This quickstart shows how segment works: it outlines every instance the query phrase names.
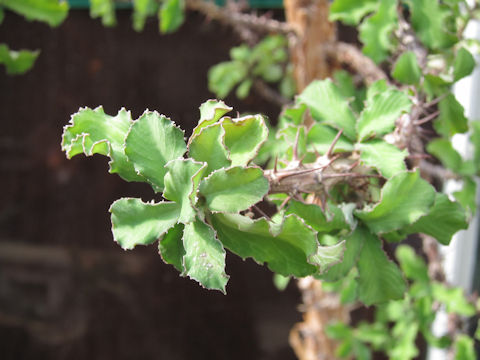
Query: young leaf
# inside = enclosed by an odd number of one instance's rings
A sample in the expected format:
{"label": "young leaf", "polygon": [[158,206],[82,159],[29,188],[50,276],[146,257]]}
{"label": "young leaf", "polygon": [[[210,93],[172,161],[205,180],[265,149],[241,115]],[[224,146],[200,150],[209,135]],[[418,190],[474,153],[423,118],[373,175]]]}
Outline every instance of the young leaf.
{"label": "young leaf", "polygon": [[386,91],[378,93],[371,98],[367,100],[367,104],[360,116],[357,123],[358,137],[360,141],[364,140],[372,136],[379,137],[392,131],[395,126],[395,121],[399,118],[401,114],[410,110],[411,106],[411,102],[408,97],[404,92],[390,88]]}
{"label": "young leaf", "polygon": [[135,31],[139,32],[143,30],[145,25],[146,19],[150,16],[155,15],[158,10],[159,4],[154,0],[135,0],[133,3],[134,10],[133,13],[133,27]]}
{"label": "young leaf", "polygon": [[145,179],[137,174],[133,164],[128,160],[123,147],[125,138],[133,122],[130,113],[124,109],[121,109],[116,116],[110,116],[105,114],[102,107],[98,107],[94,110],[87,108],[80,109],[76,114],[72,115],[69,125],[65,126],[62,138],[62,148],[69,159],[79,153],[83,153],[87,156],[91,156],[95,154],[99,154],[111,157],[109,173],[116,173],[124,179],[128,181],[145,181]]}
{"label": "young leaf", "polygon": [[164,0],[161,8],[158,14],[159,19],[160,23],[160,29],[161,33],[170,33],[175,31],[181,26],[184,21],[184,11],[185,5],[184,0]]}
{"label": "young leaf", "polygon": [[381,201],[372,208],[367,208],[355,211],[355,216],[363,221],[373,233],[384,233],[399,229],[405,226],[412,224],[429,211],[435,199],[435,190],[430,184],[421,178],[418,172],[405,172],[396,175],[386,182],[382,189]]}
{"label": "young leaf", "polygon": [[322,274],[333,266],[341,262],[344,254],[345,248],[345,241],[341,241],[340,243],[334,245],[328,246],[318,246],[317,253],[309,257],[308,259],[310,263],[318,266],[319,273]]}
{"label": "young leaf", "polygon": [[412,51],[407,51],[400,55],[395,64],[392,73],[393,78],[401,83],[410,85],[414,85],[419,83],[422,73],[417,61],[416,54]]}
{"label": "young leaf", "polygon": [[[333,141],[338,133],[338,131],[329,126],[317,123],[315,123],[309,130],[307,136],[307,148],[310,150],[316,151],[322,154],[326,153],[330,147]],[[345,136],[341,135],[338,141],[335,145],[334,152],[346,152],[353,151],[354,147],[352,143]]]}
{"label": "young leaf", "polygon": [[473,71],[475,67],[475,60],[472,54],[466,49],[462,47],[458,51],[455,58],[454,63],[454,69],[453,73],[455,82],[466,76],[470,75]]}
{"label": "young leaf", "polygon": [[220,98],[225,98],[237,84],[247,77],[248,73],[248,66],[244,62],[238,61],[229,61],[220,63],[210,68],[208,72],[208,89]]}
{"label": "young leaf", "polygon": [[115,11],[115,7],[114,0],[90,0],[90,16],[93,18],[97,18],[101,17],[103,25],[107,27],[115,26],[116,22]]}
{"label": "young leaf", "polygon": [[334,21],[340,20],[344,23],[350,25],[357,25],[361,21],[364,16],[373,11],[377,9],[378,5],[378,0],[336,0],[330,5],[329,20]]}
{"label": "young leaf", "polygon": [[192,136],[189,140],[189,157],[190,157],[200,162],[206,162],[208,166],[205,175],[209,174],[213,171],[225,167],[229,167],[231,163],[228,157],[228,153],[224,145],[224,138],[225,132],[221,124],[214,124],[204,128],[197,134]]}
{"label": "young leaf", "polygon": [[253,220],[244,216],[233,214],[219,214],[212,215],[212,223],[217,232],[218,237],[226,248],[243,258],[251,257],[260,264],[266,263],[271,270],[284,276],[291,276],[302,277],[316,273],[319,269],[308,262],[308,258],[316,253],[318,245],[315,232],[305,225],[300,219],[293,215],[286,216],[283,224],[279,225],[268,223],[264,218]]}
{"label": "young leaf", "polygon": [[291,200],[286,213],[289,214],[295,214],[304,220],[307,224],[320,233],[328,233],[345,229],[350,229],[340,208],[332,204],[328,204],[327,209],[325,212],[318,206],[314,204],[306,204],[302,202]]}
{"label": "young leaf", "polygon": [[424,260],[420,256],[416,255],[414,250],[409,246],[405,245],[401,245],[397,247],[395,255],[400,264],[401,268],[408,279],[419,281],[424,283],[430,280],[428,273],[428,269]]}
{"label": "young leaf", "polygon": [[167,171],[163,166],[169,161],[182,157],[186,150],[183,131],[176,127],[174,123],[166,117],[155,112],[150,112],[146,111],[131,127],[125,141],[125,152],[128,158],[134,165],[136,171],[147,179],[156,191],[162,191],[164,186],[164,177]]}
{"label": "young leaf", "polygon": [[180,207],[179,222],[186,223],[193,221],[196,214],[194,207],[196,200],[196,192],[206,169],[206,164],[196,162],[191,159],[177,159],[169,162],[164,166],[168,171],[164,178],[165,189],[163,195],[167,199],[178,203]]}
{"label": "young leaf", "polygon": [[215,231],[208,225],[197,218],[197,220],[185,225],[183,239],[183,243],[185,250],[185,255],[183,261],[185,271],[184,274],[197,281],[206,288],[219,290],[225,293],[225,286],[228,280],[228,277],[225,272],[225,251],[222,245],[215,235]]}
{"label": "young leaf", "polygon": [[124,249],[132,249],[137,245],[146,245],[151,244],[158,239],[177,223],[180,209],[178,204],[171,202],[149,203],[143,203],[141,199],[131,198],[123,198],[114,202],[110,208],[112,224],[112,229],[115,241]]}
{"label": "young leaf", "polygon": [[395,29],[397,21],[397,0],[381,0],[376,13],[365,20],[359,27],[359,37],[364,45],[363,52],[371,58],[377,63],[379,63],[386,59],[392,47],[391,33]]}
{"label": "young leaf", "polygon": [[401,150],[395,146],[388,143],[382,140],[373,140],[368,142],[358,144],[358,149],[361,151],[360,158],[366,165],[376,168],[385,178],[390,178],[400,172],[406,171],[406,166],[404,160],[408,154],[407,150]]}
{"label": "young leaf", "polygon": [[24,74],[26,72],[33,66],[36,60],[40,53],[39,51],[35,51],[23,50],[18,51],[10,50],[6,44],[0,44],[0,64],[3,64],[6,68],[6,73],[10,75]]}
{"label": "young leaf", "polygon": [[208,100],[199,106],[200,112],[200,118],[197,126],[193,129],[192,137],[200,133],[203,128],[219,121],[221,117],[232,110],[233,108],[226,105],[223,101],[215,100]]}
{"label": "young leaf", "polygon": [[355,122],[355,117],[349,106],[348,101],[342,97],[341,93],[331,80],[317,80],[310,83],[298,97],[297,101],[306,104],[310,110],[313,117],[316,121],[329,125],[339,130],[342,129],[345,136],[352,140],[356,139]]}
{"label": "young leaf", "polygon": [[51,0],[2,0],[1,5],[10,10],[22,15],[29,20],[38,20],[47,23],[53,27],[60,25],[64,20],[68,14],[69,7],[67,1]]}
{"label": "young leaf", "polygon": [[463,160],[459,153],[453,148],[451,141],[443,138],[438,138],[431,141],[427,144],[427,151],[431,154],[438,158],[444,166],[456,172],[460,170]]}
{"label": "young leaf", "polygon": [[439,102],[439,108],[440,114],[438,118],[434,121],[434,127],[437,132],[447,138],[449,138],[457,133],[464,133],[468,131],[468,121],[464,114],[464,109],[462,105],[458,102],[453,94],[449,93],[446,97]]}
{"label": "young leaf", "polygon": [[246,166],[256,155],[260,147],[267,139],[268,135],[268,131],[263,118],[261,115],[255,115],[234,119],[226,118],[222,121],[222,125],[225,131],[224,141],[231,161],[233,166]]}
{"label": "young leaf", "polygon": [[263,175],[263,171],[259,168],[252,167],[248,168],[237,167],[233,167],[228,169],[221,169],[216,171],[211,174],[201,182],[199,189],[200,194],[205,198],[207,206],[211,211],[228,212],[237,212],[245,210],[258,202],[260,202],[267,193],[269,189],[269,185],[268,181]]}
{"label": "young leaf", "polygon": [[444,304],[445,304],[447,313],[455,313],[464,316],[469,317],[475,315],[476,311],[475,306],[467,301],[463,292],[463,288],[448,288],[443,284],[435,282],[432,285],[433,295],[434,299]]}
{"label": "young leaf", "polygon": [[158,247],[160,255],[165,263],[173,265],[179,272],[183,273],[184,269],[183,264],[183,256],[185,255],[185,251],[182,240],[184,227],[184,224],[179,223],[170,229],[159,241]]}
{"label": "young leaf", "polygon": [[455,340],[455,360],[476,360],[477,356],[475,350],[474,340],[470,336],[463,334],[459,334]]}
{"label": "young leaf", "polygon": [[391,261],[387,257],[381,246],[381,241],[374,235],[365,232],[366,236],[363,247],[358,260],[359,282],[359,299],[367,306],[374,304],[402,298],[406,288],[405,282],[402,276],[400,269]]}
{"label": "young leaf", "polygon": [[470,212],[471,216],[475,214],[477,206],[476,201],[476,191],[477,185],[474,179],[470,177],[463,177],[463,185],[461,189],[453,194],[458,202],[463,206],[463,208]]}
{"label": "young leaf", "polygon": [[343,258],[341,262],[333,265],[328,271],[321,275],[321,279],[330,282],[339,280],[345,277],[356,264],[362,249],[365,240],[368,236],[365,230],[359,227],[345,239],[345,250],[343,254]]}

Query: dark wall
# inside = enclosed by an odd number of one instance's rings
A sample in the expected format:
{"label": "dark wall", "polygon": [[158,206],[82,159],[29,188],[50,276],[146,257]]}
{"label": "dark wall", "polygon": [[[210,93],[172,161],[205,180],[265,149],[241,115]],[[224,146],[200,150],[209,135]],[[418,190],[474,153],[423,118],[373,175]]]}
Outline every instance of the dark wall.
{"label": "dark wall", "polygon": [[[147,108],[168,115],[189,134],[198,118],[198,105],[214,95],[208,92],[206,74],[209,66],[228,58],[228,49],[237,42],[232,32],[191,13],[180,32],[166,36],[159,36],[156,22],[148,23],[144,32],[139,34],[132,31],[129,11],[118,12],[118,25],[112,29],[103,28],[98,21],[91,20],[86,11],[72,11],[64,24],[54,30],[40,23],[31,23],[8,12],[0,31],[0,42],[6,42],[13,48],[41,49],[42,53],[33,70],[22,76],[9,77],[0,69],[0,352],[3,359],[295,359],[287,341],[289,329],[300,317],[295,308],[300,298],[292,285],[282,294],[273,287],[271,272],[256,264],[228,254],[227,271],[231,276],[226,295],[205,290],[189,279],[181,278],[173,268],[162,263],[154,246],[125,252],[112,241],[108,208],[113,201],[123,196],[133,196],[151,200],[153,193],[146,185],[126,183],[116,176],[107,173],[107,161],[102,157],[66,159],[60,148],[62,128],[79,107],[103,105],[107,113],[114,114],[122,107],[128,108],[136,119]],[[253,94],[243,103],[226,99],[236,110],[262,112],[275,119],[279,110],[263,103]]]}

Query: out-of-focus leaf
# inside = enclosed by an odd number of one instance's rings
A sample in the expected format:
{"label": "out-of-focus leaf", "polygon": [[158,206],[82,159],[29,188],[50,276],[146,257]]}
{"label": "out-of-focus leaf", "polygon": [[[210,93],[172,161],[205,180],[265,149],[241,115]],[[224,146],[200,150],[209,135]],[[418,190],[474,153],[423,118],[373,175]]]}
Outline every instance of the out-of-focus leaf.
{"label": "out-of-focus leaf", "polygon": [[472,54],[466,49],[462,47],[458,51],[455,58],[454,65],[454,71],[453,73],[454,77],[454,81],[457,81],[466,76],[470,75],[473,71],[475,67],[475,60]]}
{"label": "out-of-focus leaf", "polygon": [[400,82],[404,84],[413,85],[418,84],[422,75],[420,67],[419,67],[415,53],[412,51],[407,51],[400,55],[395,64],[392,73],[393,78]]}
{"label": "out-of-focus leaf", "polygon": [[378,8],[378,0],[335,0],[330,6],[329,19],[332,21],[336,21],[340,20],[346,24],[351,25],[357,25],[361,20],[364,16]]}
{"label": "out-of-focus leaf", "polygon": [[3,64],[5,66],[7,74],[12,75],[23,74],[29,70],[34,64],[36,60],[40,53],[39,51],[19,50],[21,51],[10,50],[6,44],[0,44],[0,64]]}
{"label": "out-of-focus leaf", "polygon": [[64,20],[68,14],[69,7],[67,1],[57,0],[2,0],[0,4],[6,8],[22,15],[29,20],[35,20],[45,22],[53,27],[60,25]]}
{"label": "out-of-focus leaf", "polygon": [[164,0],[158,15],[160,23],[160,29],[161,33],[170,33],[175,31],[183,24],[185,16],[184,13],[185,9],[185,5],[184,0]]}
{"label": "out-of-focus leaf", "polygon": [[90,16],[93,18],[101,18],[103,25],[109,27],[116,25],[115,7],[114,0],[90,0]]}

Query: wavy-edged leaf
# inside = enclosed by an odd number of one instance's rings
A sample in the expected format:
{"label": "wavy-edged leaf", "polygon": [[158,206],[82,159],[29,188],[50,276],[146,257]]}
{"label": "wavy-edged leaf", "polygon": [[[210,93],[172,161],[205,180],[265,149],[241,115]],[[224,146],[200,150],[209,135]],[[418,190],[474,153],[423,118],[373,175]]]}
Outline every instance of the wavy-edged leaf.
{"label": "wavy-edged leaf", "polygon": [[298,97],[296,101],[306,104],[310,110],[313,118],[317,121],[331,126],[339,130],[342,129],[345,136],[352,140],[356,139],[355,117],[349,106],[348,102],[341,94],[339,90],[331,80],[316,80],[309,84]]}
{"label": "wavy-edged leaf", "polygon": [[245,166],[255,157],[260,147],[268,139],[268,130],[262,115],[253,115],[234,119],[226,118],[222,121],[222,125],[225,131],[225,135],[224,140],[232,166]]}
{"label": "wavy-edged leaf", "polygon": [[301,218],[312,228],[320,233],[329,233],[333,231],[349,230],[350,228],[346,221],[342,210],[333,204],[328,204],[327,208],[325,212],[318,206],[314,204],[307,204],[294,200],[290,200],[286,213],[289,214],[295,214]]}
{"label": "wavy-edged leaf", "polygon": [[132,249],[137,245],[145,245],[152,244],[177,223],[180,208],[175,202],[145,203],[140,199],[132,198],[123,198],[114,202],[110,208],[112,224],[112,231],[116,242],[124,249]]}
{"label": "wavy-edged leaf", "polygon": [[225,293],[225,286],[229,278],[225,272],[225,251],[220,241],[216,238],[215,231],[201,220],[197,219],[196,221],[186,224],[183,237],[183,243],[185,250],[185,255],[183,259],[183,263],[185,271],[184,274],[197,281],[206,288],[219,290]]}
{"label": "wavy-edged leaf", "polygon": [[438,1],[426,0],[405,0],[411,10],[411,23],[417,35],[426,46],[431,49],[441,49],[449,47],[457,41],[457,37],[453,33],[452,29],[449,30],[447,23],[451,12],[452,11],[442,5]]}
{"label": "wavy-edged leaf", "polygon": [[2,0],[1,5],[23,16],[29,20],[35,20],[44,22],[53,27],[60,25],[64,20],[68,14],[69,7],[67,1],[51,0]]}
{"label": "wavy-edged leaf", "polygon": [[183,236],[184,224],[179,223],[172,227],[168,231],[159,241],[158,247],[160,255],[165,263],[173,265],[179,272],[184,272],[183,261],[183,257],[185,254],[185,250],[183,244],[182,238]]}
{"label": "wavy-edged leaf", "polygon": [[185,11],[185,0],[164,0],[161,8],[158,14],[159,19],[160,23],[160,30],[162,34],[170,33],[175,31],[183,24],[185,17],[184,11]]}
{"label": "wavy-edged leaf", "polygon": [[330,282],[337,281],[345,277],[356,264],[358,260],[360,254],[365,240],[368,236],[367,231],[360,227],[353,232],[345,238],[345,250],[343,254],[343,258],[341,262],[332,266],[327,272],[321,275],[321,279]]}
{"label": "wavy-edged leaf", "polygon": [[124,140],[133,122],[130,112],[122,108],[116,116],[106,115],[102,107],[98,107],[94,110],[87,108],[81,109],[71,117],[69,125],[65,126],[62,138],[62,148],[66,153],[68,159],[78,154],[83,153],[87,156],[91,156],[95,154],[99,154],[111,157],[109,173],[116,173],[124,179],[128,181],[145,181],[145,179],[136,173],[133,163],[129,161],[124,151]]}
{"label": "wavy-edged leaf", "polygon": [[453,194],[458,202],[472,215],[474,215],[476,211],[477,206],[476,202],[477,196],[476,197],[477,189],[477,185],[475,181],[472,177],[463,177],[463,185],[461,189]]}
{"label": "wavy-edged leaf", "polygon": [[110,27],[116,25],[115,7],[114,0],[90,0],[90,16],[93,18],[101,18],[103,26]]}
{"label": "wavy-edged leaf", "polygon": [[359,37],[364,46],[362,51],[377,63],[385,60],[393,46],[391,35],[397,24],[397,0],[381,0],[377,12],[366,19],[359,27]]}
{"label": "wavy-edged leaf", "polygon": [[139,32],[143,30],[145,25],[146,20],[149,16],[153,16],[157,13],[159,6],[158,2],[154,0],[135,0],[133,3],[133,16],[132,14],[133,27],[135,31]]}
{"label": "wavy-edged leaf", "polygon": [[317,265],[319,270],[319,274],[322,274],[333,266],[341,262],[343,258],[345,250],[345,241],[342,241],[336,244],[328,246],[318,246],[317,253],[309,257],[308,261],[312,264]]}
{"label": "wavy-edged leaf", "polygon": [[222,101],[210,99],[200,105],[199,109],[200,111],[200,118],[197,126],[193,129],[192,137],[200,133],[201,130],[205,127],[213,124],[219,121],[221,117],[232,110],[234,109],[227,105]]}
{"label": "wavy-edged leaf", "polygon": [[422,216],[426,215],[435,201],[435,190],[430,184],[421,178],[418,172],[407,172],[397,174],[386,182],[381,191],[381,201],[371,208],[366,208],[354,212],[356,217],[363,221],[373,233],[384,233],[396,230],[412,224]]}
{"label": "wavy-edged leaf", "polygon": [[407,229],[408,233],[422,233],[430,235],[444,245],[448,245],[450,242],[453,235],[460,230],[468,227],[465,211],[460,204],[449,200],[447,195],[439,193],[436,193],[436,198],[433,206],[426,215],[422,217]]}
{"label": "wavy-edged leaf", "polygon": [[453,147],[451,141],[443,138],[437,138],[427,143],[427,151],[441,161],[444,166],[456,172],[460,171],[463,160],[461,156]]}
{"label": "wavy-edged leaf", "polygon": [[199,192],[205,198],[207,206],[211,211],[230,212],[237,212],[245,210],[262,200],[269,190],[269,184],[267,179],[263,176],[263,172],[260,168],[254,167],[245,168],[241,167],[234,167],[227,169],[221,169],[216,171],[211,174],[200,183]]}
{"label": "wavy-edged leaf", "polygon": [[464,109],[462,105],[458,102],[453,94],[449,93],[448,95],[439,102],[439,108],[440,114],[437,119],[433,123],[434,127],[437,132],[447,138],[452,136],[457,133],[464,133],[468,131],[468,121],[464,114]]}
{"label": "wavy-edged leaf", "polygon": [[395,122],[401,114],[410,110],[412,104],[408,97],[404,92],[390,88],[383,92],[378,93],[368,100],[365,108],[362,112],[357,122],[358,138],[360,141],[364,140],[372,136],[379,137],[392,131],[395,126]]}
{"label": "wavy-edged leaf", "polygon": [[400,270],[397,265],[388,259],[382,248],[380,238],[365,231],[365,239],[362,250],[359,257],[357,265],[359,273],[358,281],[359,283],[358,292],[359,300],[368,306],[374,304],[402,298],[406,289],[406,285]]}
{"label": "wavy-edged leaf", "polygon": [[189,141],[189,157],[201,162],[207,162],[207,167],[206,174],[210,174],[212,171],[228,167],[232,164],[228,158],[228,153],[224,143],[224,138],[225,132],[221,124],[215,124],[206,127],[201,130],[199,134],[191,137]]}
{"label": "wavy-edged leaf", "polygon": [[138,173],[145,177],[156,191],[162,191],[164,186],[164,177],[167,171],[163,166],[168,162],[183,156],[186,151],[186,145],[184,139],[184,134],[182,130],[176,127],[174,123],[168,118],[155,112],[146,111],[131,127],[125,141],[125,152],[129,160],[133,163],[135,168]]}
{"label": "wavy-edged leaf", "polygon": [[357,25],[362,19],[365,16],[378,8],[378,0],[336,0],[330,5],[329,18],[332,21],[336,21],[340,20],[344,23],[350,25]]}
{"label": "wavy-edged leaf", "polygon": [[472,54],[466,49],[463,47],[458,50],[454,62],[454,69],[453,71],[454,81],[457,81],[464,77],[469,75],[473,72],[476,63],[474,58]]}
{"label": "wavy-edged leaf", "polygon": [[8,45],[4,44],[0,44],[0,64],[4,65],[6,69],[6,73],[10,75],[24,74],[26,72],[33,66],[36,60],[40,53],[39,51],[22,50],[18,51],[12,50],[9,49]]}
{"label": "wavy-edged leaf", "polygon": [[168,171],[164,178],[165,189],[164,190],[163,195],[166,199],[177,202],[180,207],[179,222],[186,223],[193,221],[195,217],[196,213],[194,206],[196,202],[196,192],[206,169],[206,164],[197,162],[191,159],[177,159],[169,162],[164,166]]}
{"label": "wavy-edged leaf", "polygon": [[[307,136],[307,148],[318,152],[322,154],[326,153],[329,149],[334,140],[338,133],[338,130],[326,125],[315,123],[309,130]],[[351,141],[345,136],[341,135],[337,142],[333,151],[334,153],[339,152],[346,152],[353,151],[354,147]]]}
{"label": "wavy-edged leaf", "polygon": [[297,217],[293,215],[286,216],[282,225],[268,223],[264,218],[253,220],[244,216],[233,214],[219,214],[212,215],[212,223],[217,232],[219,240],[231,251],[243,258],[251,257],[260,264],[266,263],[271,270],[284,276],[291,276],[302,277],[316,273],[319,269],[308,262],[308,258],[316,253],[318,245],[316,238],[316,234]]}
{"label": "wavy-edged leaf", "polygon": [[413,85],[418,84],[422,75],[415,53],[412,51],[407,51],[401,54],[395,63],[392,73],[393,78],[400,82],[404,84]]}
{"label": "wavy-edged leaf", "polygon": [[408,154],[407,150],[401,150],[395,146],[379,139],[367,142],[358,144],[358,149],[361,151],[360,158],[366,165],[376,168],[385,178],[390,178],[400,172],[406,171],[406,166],[404,160]]}

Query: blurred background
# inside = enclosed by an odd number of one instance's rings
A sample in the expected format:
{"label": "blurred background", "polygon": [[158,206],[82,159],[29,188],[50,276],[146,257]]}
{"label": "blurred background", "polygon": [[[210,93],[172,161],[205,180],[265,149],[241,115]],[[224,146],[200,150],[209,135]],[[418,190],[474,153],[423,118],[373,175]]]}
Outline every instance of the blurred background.
{"label": "blurred background", "polygon": [[[117,10],[117,27],[105,29],[98,20],[91,20],[87,10],[71,10],[67,19],[61,26],[53,29],[42,23],[32,22],[8,12],[0,29],[0,40],[17,49],[41,49],[41,54],[32,70],[21,76],[7,76],[3,68],[0,72],[0,311],[0,359],[118,359],[296,359],[288,344],[288,332],[301,315],[296,309],[301,299],[293,283],[282,293],[273,286],[272,275],[266,268],[227,254],[227,273],[231,276],[226,295],[203,289],[195,282],[181,277],[174,268],[163,263],[154,245],[126,252],[114,243],[110,230],[109,206],[117,198],[129,196],[152,200],[154,192],[145,184],[127,183],[109,172],[106,158],[78,156],[68,162],[60,147],[62,130],[78,107],[103,105],[107,114],[115,115],[122,106],[132,111],[133,118],[139,117],[145,109],[156,110],[170,117],[189,134],[198,120],[200,104],[214,95],[207,91],[207,72],[210,66],[227,59],[229,49],[239,43],[233,32],[194,13],[188,13],[186,23],[175,34],[159,36],[157,21],[148,22],[143,33],[136,33],[131,27],[131,10]],[[239,111],[261,112],[276,120],[279,110],[252,94],[243,103],[231,97],[225,101]]]}

